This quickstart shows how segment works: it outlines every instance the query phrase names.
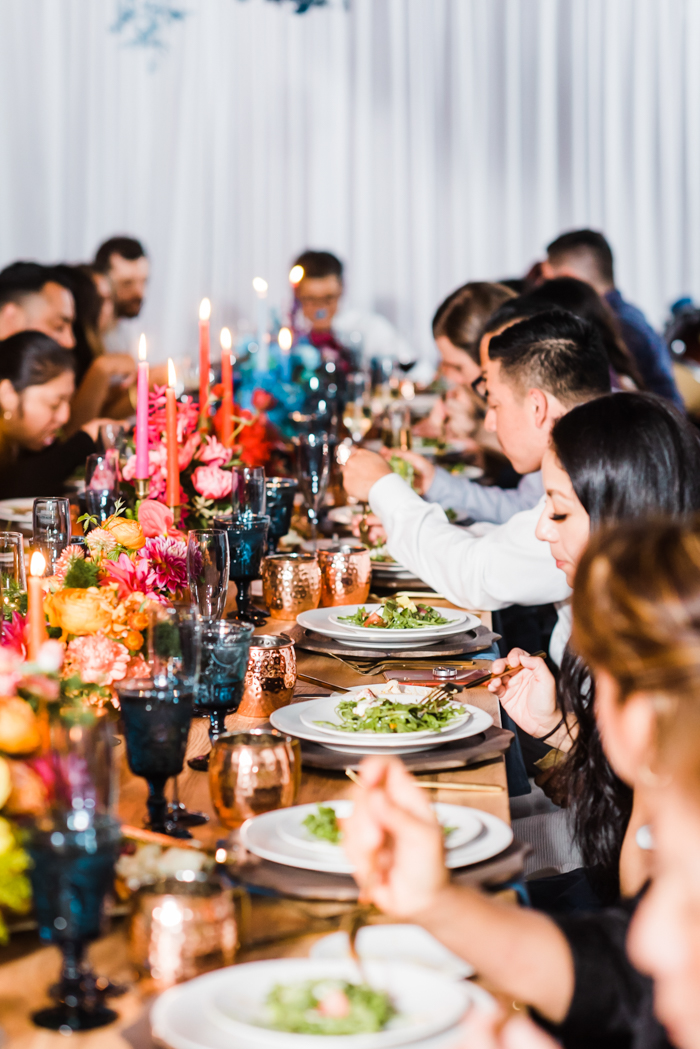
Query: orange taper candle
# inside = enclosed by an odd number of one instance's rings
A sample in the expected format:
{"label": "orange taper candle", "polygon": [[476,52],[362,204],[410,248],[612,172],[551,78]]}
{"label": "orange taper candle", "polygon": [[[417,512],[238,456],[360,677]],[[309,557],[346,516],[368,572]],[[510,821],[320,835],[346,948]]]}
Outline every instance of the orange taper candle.
{"label": "orange taper candle", "polygon": [[30,661],[36,661],[42,645],[47,638],[44,609],[44,593],[42,585],[42,579],[46,566],[45,558],[39,551],[35,551],[31,557],[30,566],[30,574],[28,580],[28,613],[27,617],[28,625],[28,653]]}
{"label": "orange taper candle", "polygon": [[167,463],[166,486],[166,504],[171,507],[177,507],[180,503],[180,482],[177,433],[177,410],[175,389],[176,375],[172,359],[168,359],[168,387],[166,391],[166,443]]}

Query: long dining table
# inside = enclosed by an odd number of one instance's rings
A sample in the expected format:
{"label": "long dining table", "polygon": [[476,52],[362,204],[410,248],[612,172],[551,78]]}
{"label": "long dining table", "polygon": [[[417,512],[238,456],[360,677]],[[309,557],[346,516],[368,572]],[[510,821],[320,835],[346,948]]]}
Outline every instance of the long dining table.
{"label": "long dining table", "polygon": [[[34,1027],[29,1015],[47,1003],[47,990],[59,973],[59,949],[40,945],[36,932],[18,932],[8,948],[0,949],[0,1027],[6,1039],[0,1046],[21,1049],[50,1049],[66,1042],[63,1035]],[[321,936],[336,930],[353,904],[346,901],[299,899],[279,893],[252,895],[243,939],[235,959],[239,961],[307,955],[312,944]],[[127,920],[113,918],[111,931],[90,947],[90,959],[96,972],[129,987],[123,996],[110,999],[110,1005],[120,1016],[112,1026],[76,1035],[84,1049],[122,1049],[129,1044],[137,1049],[153,1049],[147,1011],[155,989],[148,979],[137,979],[128,952]],[[469,806],[510,821],[504,754],[486,754],[477,765],[417,776],[435,782],[486,785],[496,789],[491,792],[430,789],[431,800]],[[207,775],[186,766],[178,781],[180,800],[190,809],[207,813],[210,822],[191,831],[208,850],[231,833],[219,821],[210,799]],[[297,672],[340,687],[384,681],[383,676],[362,676],[333,657],[297,649]],[[116,748],[119,782],[118,816],[124,824],[141,827],[145,818],[147,789],[145,781],[130,774],[123,745]],[[304,767],[297,803],[319,802],[351,796],[354,784],[343,773]],[[206,718],[193,718],[187,749],[188,759],[209,749]],[[485,687],[476,686],[467,692],[468,702],[487,711],[500,725],[498,701]],[[267,719],[251,719],[232,713],[226,721],[228,731],[243,731],[268,725]],[[256,633],[286,633],[295,623],[271,618]],[[331,692],[298,679],[294,696],[324,695]],[[523,857],[515,848],[507,873],[516,876]],[[491,626],[489,613],[477,613],[487,627]],[[431,598],[431,604],[452,607],[448,602]],[[378,914],[374,920],[380,922],[390,920]],[[475,666],[483,665],[476,654]]]}

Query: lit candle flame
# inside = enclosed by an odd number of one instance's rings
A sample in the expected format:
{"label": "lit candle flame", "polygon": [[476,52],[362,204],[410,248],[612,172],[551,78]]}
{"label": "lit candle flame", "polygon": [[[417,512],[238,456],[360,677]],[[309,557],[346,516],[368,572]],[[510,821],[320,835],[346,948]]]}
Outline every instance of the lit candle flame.
{"label": "lit candle flame", "polygon": [[289,280],[292,285],[298,285],[304,277],[305,273],[304,268],[300,265],[294,265],[290,271],[289,276]]}
{"label": "lit candle flame", "polygon": [[257,295],[262,298],[267,295],[268,287],[267,281],[260,277],[255,277],[252,282],[253,288]]}
{"label": "lit candle flame", "polygon": [[43,576],[46,568],[46,561],[43,555],[40,551],[34,551],[30,560],[30,574],[33,576]]}
{"label": "lit candle flame", "polygon": [[230,351],[232,347],[232,335],[230,329],[226,327],[221,329],[220,336],[220,344],[223,351]]}
{"label": "lit candle flame", "polygon": [[176,384],[177,380],[175,367],[172,359],[170,357],[168,360],[168,383],[169,387],[174,388]]}
{"label": "lit candle flame", "polygon": [[138,346],[138,357],[141,362],[146,361],[147,357],[147,347],[145,334],[142,333],[140,336]]}
{"label": "lit candle flame", "polygon": [[209,320],[211,313],[211,303],[209,299],[205,297],[201,300],[199,311],[199,318],[201,321],[205,321]]}
{"label": "lit candle flame", "polygon": [[282,327],[279,332],[278,339],[278,344],[281,350],[287,352],[292,348],[293,336],[291,330],[287,327]]}

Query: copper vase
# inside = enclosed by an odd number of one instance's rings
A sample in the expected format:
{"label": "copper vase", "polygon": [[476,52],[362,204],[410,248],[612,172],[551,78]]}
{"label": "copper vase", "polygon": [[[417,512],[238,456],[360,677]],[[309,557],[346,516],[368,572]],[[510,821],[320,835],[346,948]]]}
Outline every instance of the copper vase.
{"label": "copper vase", "polygon": [[246,717],[260,718],[267,717],[275,710],[291,702],[296,679],[296,655],[293,641],[285,634],[279,635],[258,635],[253,637],[250,648],[248,666],[244,683],[243,697],[237,712]]}
{"label": "copper vase", "polygon": [[272,617],[288,620],[295,620],[298,613],[318,607],[321,589],[321,573],[316,554],[277,554],[266,557],[262,566],[263,593],[264,601]]}
{"label": "copper vase", "polygon": [[346,543],[334,546],[318,552],[318,558],[321,571],[321,590],[320,607],[361,604],[367,600],[370,588],[371,564],[369,550],[362,545]]}

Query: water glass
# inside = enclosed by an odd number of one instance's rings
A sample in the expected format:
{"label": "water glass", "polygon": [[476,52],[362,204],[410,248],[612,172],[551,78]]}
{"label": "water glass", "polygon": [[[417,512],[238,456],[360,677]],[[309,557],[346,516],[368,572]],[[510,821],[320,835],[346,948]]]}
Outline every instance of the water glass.
{"label": "water glass", "polygon": [[69,499],[64,497],[36,498],[33,505],[33,544],[44,554],[47,565],[45,575],[53,575],[55,563],[65,548],[71,541],[71,520]]}
{"label": "water glass", "polygon": [[209,784],[212,801],[222,824],[231,829],[238,827],[247,819],[265,812],[293,805],[298,791],[299,777],[297,767],[299,751],[293,747],[293,739],[273,729],[222,735],[213,746],[209,768]]}
{"label": "water glass", "polygon": [[315,546],[320,511],[328,486],[330,475],[330,442],[327,432],[301,434],[296,440],[300,486],[306,501],[311,528],[312,541]]}
{"label": "water glass", "polygon": [[196,686],[200,671],[202,621],[197,609],[193,607],[166,607],[154,603],[150,606],[147,639],[148,660],[154,680],[160,684],[164,681],[176,681],[192,691]]}
{"label": "water glass", "polygon": [[249,593],[252,581],[260,576],[261,563],[267,548],[267,541],[270,519],[265,515],[236,514],[229,517],[214,517],[214,527],[226,530],[230,556],[229,578],[237,584],[237,619],[257,625],[263,625],[269,615],[252,604]]}
{"label": "water glass", "polygon": [[0,586],[2,594],[2,602],[5,609],[13,610],[20,594],[27,591],[24,551],[24,540],[22,534],[18,532],[0,532]]}
{"label": "water glass", "polygon": [[[196,692],[194,708],[195,713],[209,716],[210,721],[209,736],[212,743],[225,732],[225,718],[227,713],[236,711],[241,704],[253,630],[252,625],[229,620],[211,620],[203,623],[201,641],[202,659],[200,680]],[[194,770],[203,771],[208,767],[208,754],[191,759],[188,763]]]}
{"label": "water glass", "polygon": [[85,498],[87,513],[96,518],[99,524],[103,524],[115,510],[118,487],[118,458],[113,449],[103,454],[91,454],[86,459]]}
{"label": "water glass", "polygon": [[225,608],[228,590],[230,559],[227,532],[221,528],[209,530],[192,530],[188,532],[187,559],[188,581],[191,596],[202,617],[206,619],[220,619]]}
{"label": "water glass", "polygon": [[234,508],[238,505],[238,512],[249,516],[262,515],[266,514],[266,487],[265,472],[263,467],[243,467],[232,470],[234,490],[232,494],[232,501]]}
{"label": "water glass", "polygon": [[298,489],[298,483],[296,479],[283,477],[266,478],[266,512],[270,519],[270,524],[268,536],[268,553],[274,553],[281,538],[290,531],[295,496]]}

